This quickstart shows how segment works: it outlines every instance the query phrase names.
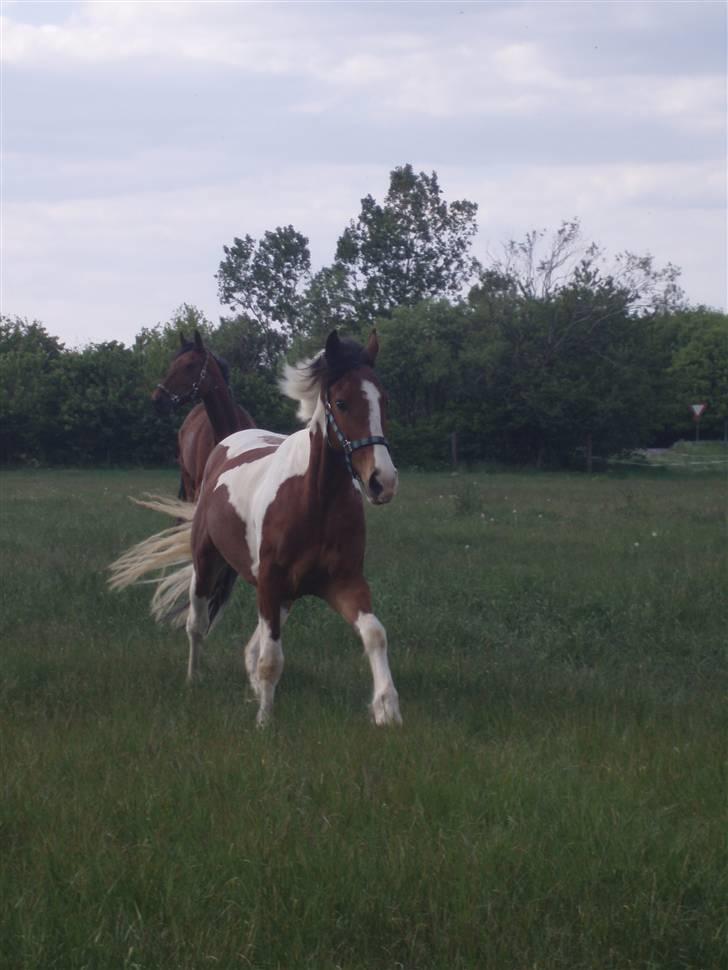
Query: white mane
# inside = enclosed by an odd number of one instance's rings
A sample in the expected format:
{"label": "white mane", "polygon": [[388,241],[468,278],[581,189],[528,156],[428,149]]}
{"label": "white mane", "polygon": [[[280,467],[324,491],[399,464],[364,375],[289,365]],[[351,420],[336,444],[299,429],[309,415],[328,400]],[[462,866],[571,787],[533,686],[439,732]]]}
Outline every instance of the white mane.
{"label": "white mane", "polygon": [[312,419],[318,402],[320,390],[319,382],[312,376],[314,372],[314,365],[323,355],[323,351],[315,357],[303,360],[294,365],[285,364],[283,375],[279,381],[279,385],[283,394],[293,400],[298,402],[297,416],[302,422],[307,423]]}

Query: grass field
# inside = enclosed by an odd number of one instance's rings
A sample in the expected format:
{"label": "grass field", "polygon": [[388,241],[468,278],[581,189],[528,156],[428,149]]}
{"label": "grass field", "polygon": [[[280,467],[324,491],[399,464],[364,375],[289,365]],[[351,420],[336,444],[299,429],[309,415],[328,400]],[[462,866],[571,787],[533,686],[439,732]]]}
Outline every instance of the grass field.
{"label": "grass field", "polygon": [[343,622],[313,600],[297,604],[283,636],[286,661],[272,729],[259,733],[243,675],[241,646],[254,624],[253,597],[243,587],[207,645],[204,681],[194,689],[185,688],[186,637],[154,626],[147,614],[149,587],[109,595],[103,569],[129,544],[168,524],[126,500],[146,490],[176,490],[173,472],[33,471],[2,474],[2,613],[0,869],[0,961],[5,968],[272,968],[326,970],[716,969],[728,965],[728,665],[726,655],[726,478],[722,475],[604,477],[501,474],[408,474],[392,506],[370,510],[368,569],[378,614],[387,627],[405,727],[376,730],[366,718],[371,676],[357,643]]}

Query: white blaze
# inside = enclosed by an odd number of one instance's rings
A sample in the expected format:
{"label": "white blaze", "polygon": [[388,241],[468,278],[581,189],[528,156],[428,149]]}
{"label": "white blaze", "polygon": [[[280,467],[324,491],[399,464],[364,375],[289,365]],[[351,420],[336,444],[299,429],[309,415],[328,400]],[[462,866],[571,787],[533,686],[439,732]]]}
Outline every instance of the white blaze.
{"label": "white blaze", "polygon": [[[381,394],[373,382],[364,380],[361,386],[369,404],[369,420],[370,436],[384,436],[381,413]],[[396,488],[397,478],[397,472],[390,455],[389,451],[384,445],[378,444],[373,447],[375,467],[382,485],[391,488]]]}

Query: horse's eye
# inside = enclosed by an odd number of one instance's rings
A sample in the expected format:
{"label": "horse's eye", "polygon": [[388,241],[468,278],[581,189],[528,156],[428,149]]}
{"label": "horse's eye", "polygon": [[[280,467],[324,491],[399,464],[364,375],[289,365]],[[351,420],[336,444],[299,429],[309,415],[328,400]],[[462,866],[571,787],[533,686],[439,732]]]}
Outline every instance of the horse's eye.
{"label": "horse's eye", "polygon": [[347,412],[347,405],[345,401],[341,400],[336,400],[335,405],[337,409],[343,412]]}

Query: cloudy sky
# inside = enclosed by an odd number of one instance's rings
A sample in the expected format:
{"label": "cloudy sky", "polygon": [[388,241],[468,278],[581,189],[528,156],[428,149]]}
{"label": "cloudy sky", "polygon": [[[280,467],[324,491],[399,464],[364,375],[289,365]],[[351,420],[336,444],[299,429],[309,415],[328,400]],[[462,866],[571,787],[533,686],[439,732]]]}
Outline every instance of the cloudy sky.
{"label": "cloudy sky", "polygon": [[104,2],[2,1],[2,313],[38,319],[70,346],[117,338],[128,344],[141,327],[167,320],[182,301],[197,305],[215,322],[221,313],[214,276],[226,242],[290,223],[309,237],[315,268],[331,262],[337,238],[367,192],[382,199],[392,167],[411,161],[417,170],[437,171],[446,199],[466,198],[478,203],[480,229],[473,252],[481,259],[533,228],[555,228],[564,219],[579,217],[586,235],[614,253],[627,248],[683,267],[683,285],[691,301],[726,307],[726,3],[720,2],[390,2]]}

